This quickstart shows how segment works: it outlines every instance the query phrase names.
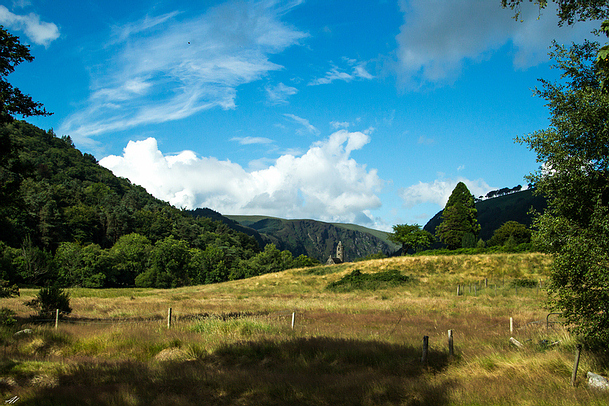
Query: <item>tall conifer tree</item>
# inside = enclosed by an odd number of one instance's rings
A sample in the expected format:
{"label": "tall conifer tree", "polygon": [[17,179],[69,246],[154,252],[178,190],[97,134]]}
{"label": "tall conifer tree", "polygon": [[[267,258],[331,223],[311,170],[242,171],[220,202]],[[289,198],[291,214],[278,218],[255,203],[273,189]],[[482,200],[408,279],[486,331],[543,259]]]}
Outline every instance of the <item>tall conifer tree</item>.
{"label": "tall conifer tree", "polygon": [[474,197],[463,182],[459,182],[456,186],[448,200],[445,208],[442,213],[442,222],[436,229],[436,235],[440,241],[447,245],[449,249],[454,249],[462,247],[462,242],[467,235],[472,235],[476,242],[480,227],[477,220],[477,211],[475,207]]}

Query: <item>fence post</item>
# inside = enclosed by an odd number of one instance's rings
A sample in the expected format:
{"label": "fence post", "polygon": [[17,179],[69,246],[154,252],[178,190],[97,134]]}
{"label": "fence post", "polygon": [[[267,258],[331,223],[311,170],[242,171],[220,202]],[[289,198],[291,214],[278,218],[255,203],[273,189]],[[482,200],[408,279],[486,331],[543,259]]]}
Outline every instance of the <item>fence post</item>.
{"label": "fence post", "polygon": [[460,296],[461,294],[460,285],[457,285],[457,296]]}
{"label": "fence post", "polygon": [[510,317],[510,333],[513,333],[514,328],[513,317]]}
{"label": "fence post", "polygon": [[55,316],[55,330],[59,329],[58,328],[59,320],[59,309],[56,309]]}
{"label": "fence post", "polygon": [[577,375],[578,365],[579,363],[582,346],[581,344],[577,344],[576,349],[574,364],[572,373],[571,382],[571,386],[575,386],[575,383]]}
{"label": "fence post", "polygon": [[292,315],[291,328],[294,329],[295,323],[295,312],[293,312]]}
{"label": "fence post", "polygon": [[449,330],[448,331],[448,345],[449,357],[455,356],[454,355],[453,336],[453,330],[451,329]]}
{"label": "fence post", "polygon": [[428,350],[428,341],[429,337],[428,336],[424,336],[423,339],[423,347],[422,354],[421,363],[425,363],[427,362]]}
{"label": "fence post", "polygon": [[170,328],[171,328],[172,311],[172,308],[168,308],[167,325],[168,330]]}

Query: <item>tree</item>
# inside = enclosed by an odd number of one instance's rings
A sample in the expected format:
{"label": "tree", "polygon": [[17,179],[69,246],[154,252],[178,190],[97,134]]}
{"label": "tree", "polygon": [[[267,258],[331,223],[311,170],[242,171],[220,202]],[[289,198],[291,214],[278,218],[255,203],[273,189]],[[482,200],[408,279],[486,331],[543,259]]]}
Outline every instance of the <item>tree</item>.
{"label": "tree", "polygon": [[34,59],[30,54],[29,47],[21,44],[18,37],[14,36],[8,32],[0,24],[0,125],[13,121],[15,115],[20,115],[26,117],[40,115],[46,116],[52,114],[45,110],[41,103],[34,102],[30,96],[22,94],[20,90],[14,87],[6,81],[6,76],[15,71],[15,67],[25,61],[30,62]]}
{"label": "tree", "polygon": [[434,236],[427,231],[421,229],[421,225],[415,224],[411,225],[405,224],[393,226],[393,233],[389,234],[389,240],[397,244],[402,244],[402,254],[406,254],[412,247],[416,250],[422,248],[427,248],[431,246],[435,240]]}
{"label": "tree", "polygon": [[[557,5],[557,14],[560,20],[559,25],[566,23],[570,25],[576,21],[595,20],[600,20],[609,18],[609,5],[606,0],[554,0]],[[501,0],[503,7],[509,7],[515,11],[516,20],[520,14],[520,5],[525,0]],[[534,2],[539,5],[540,9],[546,8],[549,2],[548,0],[535,0]],[[527,1],[532,2],[532,0]]]}
{"label": "tree", "polygon": [[517,140],[536,152],[538,162],[542,163],[541,169],[528,177],[536,184],[537,191],[548,198],[548,209],[535,219],[536,230],[532,238],[554,256],[551,272],[550,294],[552,308],[561,312],[576,333],[581,334],[589,343],[606,345],[609,341],[609,94],[603,90],[604,72],[595,59],[599,48],[598,44],[586,43],[568,48],[556,45],[551,55],[557,67],[563,72],[562,79],[558,82],[542,81],[544,88],[537,90],[537,94],[547,100],[551,118],[549,128],[528,135]]}
{"label": "tree", "polygon": [[489,241],[489,246],[502,246],[511,238],[513,238],[516,245],[530,242],[531,238],[531,231],[524,225],[515,221],[507,221],[500,227],[494,231],[493,235]]}
{"label": "tree", "polygon": [[436,229],[436,235],[450,250],[462,247],[463,238],[467,233],[472,233],[474,243],[480,230],[480,226],[477,221],[477,211],[475,207],[474,197],[463,182],[459,182],[451,194],[445,208],[442,213],[442,222]]}

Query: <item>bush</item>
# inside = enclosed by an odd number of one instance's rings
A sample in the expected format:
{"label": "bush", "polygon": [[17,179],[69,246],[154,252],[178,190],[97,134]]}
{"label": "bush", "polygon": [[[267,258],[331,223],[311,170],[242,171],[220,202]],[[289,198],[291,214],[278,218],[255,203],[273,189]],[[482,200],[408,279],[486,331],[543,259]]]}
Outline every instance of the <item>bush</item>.
{"label": "bush", "polygon": [[20,295],[18,286],[16,285],[9,285],[9,282],[5,280],[1,279],[0,280],[0,298],[8,298],[18,296]]}
{"label": "bush", "polygon": [[38,311],[38,316],[43,318],[52,317],[57,309],[63,314],[67,314],[71,313],[69,293],[55,286],[42,288],[34,299],[25,303],[25,305]]}
{"label": "bush", "polygon": [[0,308],[0,326],[7,326],[5,327],[13,326],[16,322],[16,313],[12,310],[5,307],[1,307],[3,308]]}

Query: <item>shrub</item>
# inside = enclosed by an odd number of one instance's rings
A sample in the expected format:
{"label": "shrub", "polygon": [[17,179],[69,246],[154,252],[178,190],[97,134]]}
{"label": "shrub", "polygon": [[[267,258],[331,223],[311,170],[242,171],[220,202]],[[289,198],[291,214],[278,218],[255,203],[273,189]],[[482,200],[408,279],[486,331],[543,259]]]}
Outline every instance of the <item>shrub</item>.
{"label": "shrub", "polygon": [[16,313],[12,310],[5,307],[1,307],[3,308],[0,308],[0,325],[3,326],[11,326],[15,324],[16,322]]}
{"label": "shrub", "polygon": [[20,295],[18,286],[16,285],[9,285],[9,282],[5,280],[1,279],[0,280],[0,298],[8,298],[18,296]]}
{"label": "shrub", "polygon": [[38,311],[38,317],[51,317],[55,312],[57,308],[61,313],[66,314],[72,313],[71,312],[69,293],[55,286],[42,288],[34,299],[25,303],[25,305]]}

